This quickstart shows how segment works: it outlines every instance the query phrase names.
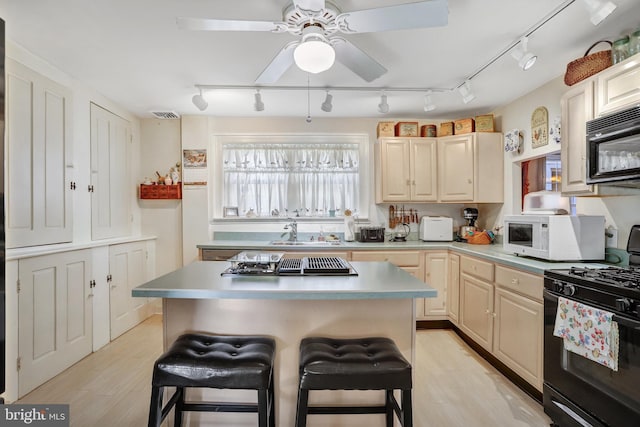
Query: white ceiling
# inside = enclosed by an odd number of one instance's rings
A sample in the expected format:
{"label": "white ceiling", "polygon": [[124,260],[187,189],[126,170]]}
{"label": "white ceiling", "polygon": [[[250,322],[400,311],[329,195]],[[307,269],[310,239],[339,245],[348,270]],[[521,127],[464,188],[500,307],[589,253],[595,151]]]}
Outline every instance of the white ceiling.
{"label": "white ceiling", "polygon": [[[222,90],[205,92],[210,107],[203,113],[192,104],[191,98],[197,91],[193,85],[253,85],[257,76],[286,43],[296,39],[293,35],[251,32],[203,32],[179,30],[176,25],[177,16],[228,19],[281,21],[283,9],[289,4],[287,0],[0,0],[0,17],[5,18],[7,38],[96,90],[140,117],[152,117],[149,111],[174,111],[180,114],[203,114],[240,117],[279,116],[307,117],[307,91],[262,90],[265,111],[253,112],[253,90]],[[388,69],[388,73],[368,84],[338,62],[327,72],[309,76],[311,87],[419,87],[456,88],[560,6],[569,6],[530,36],[529,49],[538,54],[538,61],[530,71],[521,71],[508,52],[471,80],[477,99],[465,105],[456,91],[434,94],[437,110],[427,113],[423,111],[423,93],[387,92],[390,112],[385,115],[378,113],[379,93],[333,91],[333,112],[327,113],[319,109],[325,93],[319,90],[310,92],[311,116],[317,117],[397,117],[421,119],[462,117],[485,113],[504,105],[563,74],[567,63],[581,56],[592,43],[600,39],[612,40],[640,26],[640,0],[613,0],[619,7],[598,26],[591,25],[583,0],[449,0],[449,19],[446,27],[350,35],[344,36]],[[334,0],[343,12],[411,2],[407,0]],[[307,74],[293,65],[276,85],[307,87]]]}

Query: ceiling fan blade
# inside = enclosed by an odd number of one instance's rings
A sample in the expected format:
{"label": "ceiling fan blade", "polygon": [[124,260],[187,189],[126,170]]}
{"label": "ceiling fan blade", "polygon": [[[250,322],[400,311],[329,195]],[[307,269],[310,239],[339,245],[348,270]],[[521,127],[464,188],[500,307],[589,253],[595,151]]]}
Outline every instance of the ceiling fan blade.
{"label": "ceiling fan blade", "polygon": [[286,27],[286,24],[281,22],[263,21],[226,20],[216,19],[187,18],[183,17],[177,17],[177,24],[179,29],[202,31],[256,31],[277,32],[282,31],[283,26]]}
{"label": "ceiling fan blade", "polygon": [[363,33],[407,29],[424,28],[436,26],[445,26],[448,22],[448,0],[431,0],[385,7],[342,13],[335,18],[341,32],[348,33]]}
{"label": "ceiling fan blade", "polygon": [[325,9],[325,0],[293,0],[294,5],[304,10],[315,11],[319,11]]}
{"label": "ceiling fan blade", "polygon": [[336,37],[331,39],[332,44],[335,50],[337,60],[366,81],[370,82],[378,78],[386,73],[387,69],[373,59],[363,51],[348,41],[340,37]]}
{"label": "ceiling fan blade", "polygon": [[279,80],[282,76],[291,66],[294,62],[293,51],[294,53],[295,48],[299,43],[299,41],[292,41],[283,47],[280,52],[276,55],[270,63],[258,77],[255,82],[257,84],[272,84]]}

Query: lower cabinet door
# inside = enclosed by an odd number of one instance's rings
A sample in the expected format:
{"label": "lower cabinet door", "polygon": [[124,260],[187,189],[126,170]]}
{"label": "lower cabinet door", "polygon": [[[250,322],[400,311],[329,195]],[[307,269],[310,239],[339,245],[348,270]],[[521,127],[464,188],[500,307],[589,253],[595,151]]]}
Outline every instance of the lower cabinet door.
{"label": "lower cabinet door", "polygon": [[477,343],[490,352],[492,351],[493,326],[494,321],[493,316],[494,285],[480,280],[464,273],[461,273],[461,291],[460,328]]}
{"label": "lower cabinet door", "polygon": [[22,259],[18,263],[20,288],[18,295],[19,322],[18,329],[19,360],[18,365],[18,393],[20,398],[92,352],[92,340],[91,261],[91,250],[80,250]]}
{"label": "lower cabinet door", "polygon": [[543,377],[542,372],[543,362],[542,358],[543,352],[543,304],[500,288],[496,288],[495,310],[496,318],[494,341],[494,354],[509,367],[531,384],[542,390]]}

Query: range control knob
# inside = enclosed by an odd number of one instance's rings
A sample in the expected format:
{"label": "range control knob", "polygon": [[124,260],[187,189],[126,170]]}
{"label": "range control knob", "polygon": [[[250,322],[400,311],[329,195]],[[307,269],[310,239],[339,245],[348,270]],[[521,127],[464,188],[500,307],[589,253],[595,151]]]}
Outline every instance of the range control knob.
{"label": "range control knob", "polygon": [[554,280],[553,283],[553,289],[557,292],[562,292],[564,291],[565,283],[560,280]]}
{"label": "range control knob", "polygon": [[626,313],[630,311],[631,307],[631,301],[627,298],[616,298],[615,302],[616,308],[618,311]]}
{"label": "range control knob", "polygon": [[575,294],[576,290],[573,284],[565,284],[562,290],[563,294],[567,296],[572,296]]}

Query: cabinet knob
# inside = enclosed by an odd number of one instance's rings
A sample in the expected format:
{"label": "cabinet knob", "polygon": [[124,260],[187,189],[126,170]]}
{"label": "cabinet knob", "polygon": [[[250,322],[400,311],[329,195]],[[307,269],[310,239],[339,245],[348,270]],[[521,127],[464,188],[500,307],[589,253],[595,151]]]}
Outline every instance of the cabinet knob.
{"label": "cabinet knob", "polygon": [[519,280],[517,278],[513,278],[511,281],[511,283],[515,285],[519,284]]}
{"label": "cabinet knob", "polygon": [[488,308],[486,311],[485,309],[485,314],[489,315],[490,314],[491,314],[490,310]]}
{"label": "cabinet knob", "polygon": [[472,182],[472,181],[473,180],[469,179],[467,180],[470,185]]}

